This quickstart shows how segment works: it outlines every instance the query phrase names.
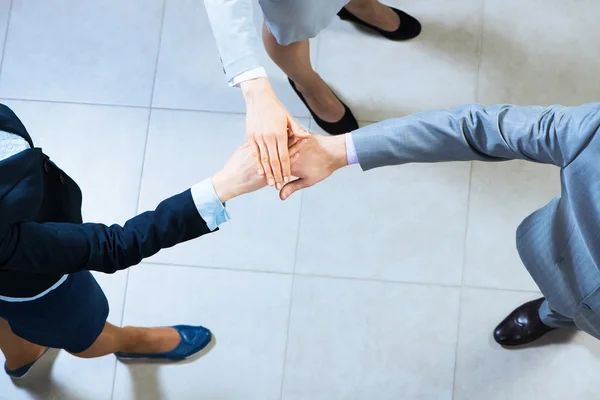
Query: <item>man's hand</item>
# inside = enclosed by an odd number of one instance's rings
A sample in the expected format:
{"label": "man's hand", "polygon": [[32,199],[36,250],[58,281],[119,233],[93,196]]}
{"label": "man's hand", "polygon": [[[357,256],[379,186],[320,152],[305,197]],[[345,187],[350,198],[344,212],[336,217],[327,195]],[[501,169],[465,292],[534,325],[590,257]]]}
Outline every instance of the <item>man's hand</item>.
{"label": "man's hand", "polygon": [[292,144],[298,139],[306,138],[310,135],[303,129],[298,124],[276,97],[267,79],[263,77],[243,82],[241,88],[245,98],[247,107],[246,122],[246,132],[248,140],[256,155],[256,163],[255,170],[260,175],[264,175],[269,185],[274,186],[279,190],[284,184],[289,182],[291,178],[291,169],[290,156],[288,150],[288,139]]}
{"label": "man's hand", "polygon": [[285,200],[291,196],[294,192],[311,186],[325,179],[338,169],[347,165],[347,159],[345,139],[344,135],[329,137],[314,134],[302,144],[302,157],[292,164],[292,175],[299,178],[285,185],[280,192],[280,199]]}

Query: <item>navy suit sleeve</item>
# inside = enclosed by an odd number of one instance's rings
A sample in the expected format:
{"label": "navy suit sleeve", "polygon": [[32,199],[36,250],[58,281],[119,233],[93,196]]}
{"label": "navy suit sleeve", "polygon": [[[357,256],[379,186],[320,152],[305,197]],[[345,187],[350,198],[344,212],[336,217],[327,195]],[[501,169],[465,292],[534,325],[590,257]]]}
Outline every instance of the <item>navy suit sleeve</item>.
{"label": "navy suit sleeve", "polygon": [[210,232],[205,222],[199,214],[189,190],[161,202],[156,210],[143,213],[127,221],[123,226],[115,225],[109,226],[93,223],[79,224],[57,223],[35,223],[29,222],[0,226],[0,269],[39,274],[60,273],[72,273],[83,270],[90,270],[111,273],[136,265],[146,258],[155,254],[160,250],[193,239]]}

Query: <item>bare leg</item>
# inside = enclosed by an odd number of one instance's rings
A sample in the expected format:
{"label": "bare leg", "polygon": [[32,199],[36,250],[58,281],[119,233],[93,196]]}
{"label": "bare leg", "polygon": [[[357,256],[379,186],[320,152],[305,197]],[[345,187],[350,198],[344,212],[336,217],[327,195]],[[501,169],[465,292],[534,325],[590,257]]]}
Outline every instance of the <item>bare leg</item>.
{"label": "bare leg", "polygon": [[263,41],[267,52],[271,58],[296,85],[297,88],[305,98],[309,106],[322,120],[329,122],[338,122],[344,115],[344,107],[317,73],[313,69],[310,62],[309,41],[296,42],[286,46],[282,46],[278,44],[275,38],[270,32],[265,24],[263,27]]}
{"label": "bare leg", "polygon": [[400,20],[397,14],[387,6],[381,3],[377,0],[352,0],[344,7],[350,12],[362,20],[381,29],[391,32],[397,30],[400,25]]}
{"label": "bare leg", "polygon": [[6,367],[10,370],[15,370],[24,366],[38,359],[47,348],[29,342],[13,333],[7,321],[3,319],[0,319],[0,349],[4,355],[6,360]]}
{"label": "bare leg", "polygon": [[99,357],[117,352],[136,353],[144,354],[147,353],[158,353],[171,351],[179,345],[181,338],[179,334],[175,329],[167,327],[146,328],[134,327],[117,327],[107,322],[103,331],[94,344],[84,352],[72,354],[78,357],[87,358],[92,358]]}

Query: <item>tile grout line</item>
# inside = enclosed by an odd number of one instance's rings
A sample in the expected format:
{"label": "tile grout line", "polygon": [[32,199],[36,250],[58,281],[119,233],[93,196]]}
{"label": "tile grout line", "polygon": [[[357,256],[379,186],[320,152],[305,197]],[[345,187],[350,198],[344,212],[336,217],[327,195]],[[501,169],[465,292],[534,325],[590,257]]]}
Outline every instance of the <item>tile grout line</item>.
{"label": "tile grout line", "polygon": [[[284,387],[286,371],[287,359],[288,348],[293,307],[293,301],[295,289],[296,268],[298,256],[298,251],[303,207],[304,199],[304,191],[301,192],[300,206],[298,218],[298,225],[296,241],[294,260],[292,277],[291,288],[290,302],[288,310],[288,321],[286,334],[286,338],[283,361],[282,372],[282,376],[280,392],[280,400],[284,399],[283,398]],[[310,126],[310,120],[309,122],[309,128]]]}
{"label": "tile grout line", "polygon": [[13,4],[13,0],[10,0],[10,3],[8,9],[8,14],[6,23],[5,36],[2,49],[2,53],[0,55],[0,77],[3,67],[4,63],[7,44],[8,40],[8,36]]}
{"label": "tile grout line", "polygon": [[455,358],[453,372],[452,397],[454,400],[454,396],[456,384],[456,375],[458,359],[458,355],[460,336],[460,325],[462,314],[462,304],[465,275],[468,231],[469,223],[470,207],[471,193],[473,169],[473,162],[470,162],[469,169],[469,173],[467,193],[465,225],[465,229],[463,239],[461,282],[459,292],[459,303],[457,321],[456,337],[455,354]]}
{"label": "tile grout line", "polygon": [[[315,278],[337,280],[360,281],[377,283],[392,284],[399,284],[420,286],[429,287],[454,288],[461,288],[460,284],[448,284],[410,281],[388,280],[369,278],[365,278],[345,276],[336,276],[305,273],[296,273],[262,270],[243,269],[228,267],[202,266],[198,266],[152,261],[144,261],[143,263],[147,265],[151,265],[159,267],[167,267],[172,266],[181,268],[185,268],[205,270],[215,270],[231,272],[238,272],[254,274],[271,274],[283,276],[294,275],[309,278]],[[520,289],[499,288],[480,286],[463,285],[465,289],[485,290],[506,292],[529,293],[540,293],[536,290]]]}
{"label": "tile grout line", "polygon": [[[227,111],[221,110],[199,109],[155,106],[151,104],[150,106],[145,105],[125,104],[116,104],[92,102],[80,101],[58,100],[27,98],[10,97],[0,96],[0,100],[43,103],[73,105],[80,105],[97,106],[115,108],[150,109],[154,110],[167,111],[189,112],[204,113],[245,116],[246,115],[245,111]],[[294,118],[310,120],[312,116],[302,116],[294,115]],[[362,120],[358,122],[371,123],[376,123],[381,121],[374,121]],[[154,87],[153,85],[152,94],[153,98]]]}
{"label": "tile grout line", "polygon": [[[157,46],[157,52],[155,62],[155,69],[153,82],[150,97],[150,107],[145,107],[148,111],[146,136],[143,148],[143,156],[138,188],[138,192],[136,204],[136,215],[139,211],[143,176],[146,158],[152,111],[152,107],[157,76],[158,63],[159,63],[162,38],[166,9],[166,4],[167,0],[163,0],[161,16],[161,20],[159,28],[159,34]],[[124,318],[128,294],[128,289],[130,274],[130,268],[128,268],[126,274],[124,296],[123,300],[120,325],[122,326]],[[113,400],[116,382],[117,366],[117,360],[115,360],[111,396],[111,400]]]}
{"label": "tile grout line", "polygon": [[[462,315],[462,308],[463,292],[466,287],[464,284],[466,263],[468,230],[470,209],[471,191],[473,175],[473,163],[471,160],[469,168],[469,177],[467,201],[467,208],[465,229],[463,247],[463,261],[461,277],[461,283],[459,293],[459,303],[456,340],[455,353],[455,358],[453,372],[453,380],[451,398],[455,399],[458,358],[458,354],[460,339],[460,327]],[[482,59],[483,43],[484,38],[485,10],[486,0],[481,0],[480,21],[479,38],[477,52],[477,69],[475,78],[474,95],[475,101],[479,102],[479,97],[480,79]]]}
{"label": "tile grout line", "polygon": [[[203,109],[191,109],[171,107],[162,107],[126,104],[118,104],[100,103],[76,101],[42,99],[24,98],[8,97],[0,96],[0,101],[16,101],[21,102],[44,103],[64,105],[78,105],[104,107],[115,108],[148,109],[160,111],[171,111],[182,112],[199,113],[212,114],[231,115],[244,116],[247,114],[242,111],[238,112],[232,111],[213,110]],[[365,119],[361,119],[357,121],[362,125],[368,125],[377,123],[382,121],[369,120]],[[312,116],[299,116],[295,115],[294,118],[307,120],[309,124],[313,121]],[[310,127],[308,131],[312,131],[312,127]]]}
{"label": "tile grout line", "polygon": [[479,39],[477,53],[477,67],[474,98],[475,97],[475,102],[479,102],[480,76],[481,72],[482,59],[484,36],[485,14],[486,0],[481,0],[480,21]]}

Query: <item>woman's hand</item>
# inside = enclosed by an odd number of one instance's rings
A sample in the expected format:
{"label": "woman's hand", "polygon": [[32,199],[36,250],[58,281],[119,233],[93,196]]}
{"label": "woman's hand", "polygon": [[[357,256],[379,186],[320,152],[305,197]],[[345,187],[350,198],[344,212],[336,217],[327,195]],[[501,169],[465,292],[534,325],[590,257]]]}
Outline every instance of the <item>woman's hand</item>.
{"label": "woman's hand", "polygon": [[263,78],[258,78],[243,82],[241,86],[246,102],[247,109],[246,120],[246,132],[249,144],[253,147],[256,157],[256,169],[258,174],[265,177],[268,185],[275,186],[278,190],[291,179],[291,168],[288,147],[300,139],[309,137],[309,133],[302,129],[276,97],[267,79]]}

